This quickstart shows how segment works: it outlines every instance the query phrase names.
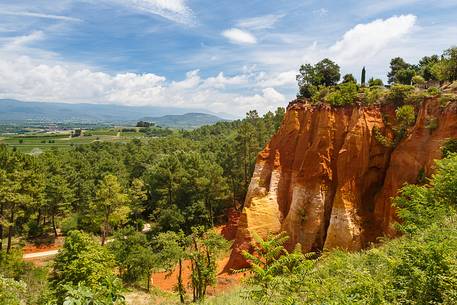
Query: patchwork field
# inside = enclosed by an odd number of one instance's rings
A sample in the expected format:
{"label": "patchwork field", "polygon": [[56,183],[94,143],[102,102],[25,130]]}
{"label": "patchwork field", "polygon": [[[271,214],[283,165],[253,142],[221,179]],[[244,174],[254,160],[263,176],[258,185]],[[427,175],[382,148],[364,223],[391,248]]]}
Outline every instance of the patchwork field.
{"label": "patchwork field", "polygon": [[72,135],[72,131],[64,131],[52,133],[28,133],[24,135],[18,135],[4,136],[0,137],[0,144],[5,144],[22,152],[27,153],[38,153],[53,149],[69,149],[76,145],[86,145],[97,141],[104,142],[126,142],[135,139],[140,139],[145,138],[145,133],[139,132],[139,128],[128,128],[128,131],[122,131],[123,128],[103,128],[105,129],[87,130],[83,131],[81,136],[76,137]]}

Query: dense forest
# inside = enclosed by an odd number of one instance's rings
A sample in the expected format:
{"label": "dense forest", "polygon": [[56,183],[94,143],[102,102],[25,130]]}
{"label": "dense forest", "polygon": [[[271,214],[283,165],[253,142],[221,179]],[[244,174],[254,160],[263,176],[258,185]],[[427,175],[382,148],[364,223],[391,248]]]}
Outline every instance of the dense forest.
{"label": "dense forest", "polygon": [[[97,143],[75,146],[69,150],[54,150],[38,155],[28,155],[5,146],[0,146],[0,304],[125,304],[124,295],[125,287],[136,284],[147,290],[151,288],[150,277],[153,272],[179,270],[176,286],[176,302],[204,301],[208,288],[216,282],[216,260],[229,249],[230,244],[211,228],[226,221],[228,208],[242,209],[257,154],[280,126],[285,113],[285,108],[278,108],[275,113],[269,112],[262,116],[251,110],[242,121],[222,122],[192,130],[168,131],[164,134],[151,133],[146,140],[133,139],[127,143]],[[256,241],[254,254],[244,253],[251,265],[250,276],[240,291],[210,300],[219,304],[391,304],[455,304],[457,300],[457,230],[456,217],[457,171],[456,140],[451,138],[443,148],[444,159],[437,163],[437,172],[421,186],[405,186],[395,201],[402,222],[397,228],[404,236],[359,253],[336,252],[303,254],[299,251],[287,252],[283,246],[288,237],[283,234]],[[407,132],[411,122],[415,120],[414,106],[430,96],[438,97],[443,104],[457,101],[455,94],[446,91],[457,78],[457,48],[444,51],[442,57],[423,58],[418,65],[411,65],[398,58],[392,60],[389,76],[390,87],[386,87],[377,79],[365,80],[367,70],[363,70],[360,84],[352,75],[345,75],[341,83],[339,66],[326,58],[317,65],[303,65],[297,78],[299,85],[298,102],[333,106],[395,104],[397,118],[404,123],[398,130],[398,142]],[[51,243],[63,235],[66,239],[51,267],[34,267],[22,260],[21,248],[26,243]],[[184,285],[182,271],[184,261],[190,261],[190,287]],[[379,134],[379,141],[386,140]]]}
{"label": "dense forest", "polygon": [[[21,279],[27,284],[29,304],[36,304],[39,298],[48,298],[60,297],[60,301],[78,287],[63,284],[79,284],[82,275],[60,275],[68,271],[59,271],[59,260],[62,269],[72,268],[65,262],[68,258],[58,257],[49,284],[52,292],[48,297],[38,291],[31,292],[35,285],[44,284],[35,278],[36,270],[18,266],[21,262],[19,248],[26,242],[51,242],[61,234],[68,235],[65,244],[73,243],[90,249],[91,260],[98,258],[91,256],[99,251],[100,266],[91,262],[93,270],[87,273],[97,273],[97,277],[87,284],[89,289],[98,286],[98,281],[110,272],[110,253],[94,244],[89,234],[99,236],[99,244],[104,245],[111,236],[126,234],[138,248],[118,244],[118,239],[108,245],[117,259],[120,276],[127,282],[133,282],[149,274],[154,269],[173,268],[179,260],[166,263],[175,253],[161,259],[151,257],[151,268],[144,274],[143,262],[146,258],[145,252],[155,252],[148,247],[161,247],[160,253],[165,253],[164,247],[177,247],[183,244],[211,241],[212,233],[206,231],[216,224],[225,222],[226,209],[231,207],[240,209],[251,177],[256,156],[279,126],[283,118],[285,110],[279,107],[275,113],[268,112],[261,118],[256,111],[249,112],[245,119],[231,122],[222,122],[190,131],[178,131],[163,137],[151,137],[144,141],[135,139],[126,144],[106,143],[94,143],[90,145],[79,145],[68,151],[58,149],[35,156],[24,154],[4,146],[0,146],[0,263],[3,276]],[[2,277],[2,285],[18,285],[22,284]],[[195,299],[202,298],[206,284],[195,292]],[[208,281],[215,276],[213,270],[199,281]],[[147,236],[141,233],[146,222],[151,224]],[[160,245],[160,239],[165,243],[175,240],[175,245]],[[136,265],[126,261],[138,259]],[[41,281],[47,282],[43,270]],[[218,245],[219,240],[214,240],[214,246]],[[161,233],[170,235],[160,237]],[[121,233],[115,231],[122,228]]]}

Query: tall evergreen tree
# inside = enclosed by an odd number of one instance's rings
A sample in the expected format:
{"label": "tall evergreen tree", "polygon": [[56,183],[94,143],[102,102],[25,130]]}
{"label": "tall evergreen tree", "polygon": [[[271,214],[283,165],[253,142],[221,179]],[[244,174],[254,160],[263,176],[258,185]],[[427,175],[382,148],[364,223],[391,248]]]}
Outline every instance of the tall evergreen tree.
{"label": "tall evergreen tree", "polygon": [[365,67],[363,67],[361,75],[361,85],[364,86],[365,86],[366,82],[366,71]]}
{"label": "tall evergreen tree", "polygon": [[110,229],[110,222],[111,218],[116,211],[126,204],[128,200],[128,196],[124,193],[122,187],[118,181],[117,177],[108,173],[103,179],[99,185],[97,189],[96,196],[96,200],[93,211],[101,216],[101,229],[102,233],[101,240],[101,244],[104,245],[106,240],[107,235]]}

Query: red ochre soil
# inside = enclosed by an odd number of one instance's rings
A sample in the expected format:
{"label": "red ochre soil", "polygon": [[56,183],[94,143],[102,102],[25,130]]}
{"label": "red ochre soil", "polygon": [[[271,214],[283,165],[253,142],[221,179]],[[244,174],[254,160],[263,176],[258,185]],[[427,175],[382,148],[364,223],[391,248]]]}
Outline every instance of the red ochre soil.
{"label": "red ochre soil", "polygon": [[37,253],[60,249],[63,245],[64,240],[63,237],[58,237],[53,243],[47,244],[42,244],[38,245],[32,244],[27,244],[22,248],[23,254]]}
{"label": "red ochre soil", "polygon": [[[229,260],[229,253],[227,256],[218,261],[218,269],[217,282],[215,286],[208,289],[208,295],[213,295],[236,286],[245,275],[242,273],[233,274],[229,272],[231,270],[224,270]],[[152,281],[152,285],[166,291],[172,291],[177,284],[178,268],[176,268],[171,274],[163,272],[153,274]],[[216,231],[223,235],[228,240],[233,240],[236,234],[238,221],[241,213],[233,209],[228,209],[228,222],[224,225],[216,227]],[[189,261],[185,261],[183,264],[183,272],[184,286],[188,288],[191,271]]]}

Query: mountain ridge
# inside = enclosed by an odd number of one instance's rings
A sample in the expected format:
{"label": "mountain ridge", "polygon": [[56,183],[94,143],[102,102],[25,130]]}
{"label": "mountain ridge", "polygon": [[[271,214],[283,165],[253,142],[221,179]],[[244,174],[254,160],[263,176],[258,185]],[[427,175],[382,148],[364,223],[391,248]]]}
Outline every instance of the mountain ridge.
{"label": "mountain ridge", "polygon": [[143,117],[159,117],[169,115],[182,115],[190,113],[200,113],[220,117],[221,119],[231,119],[222,114],[215,113],[204,109],[190,108],[167,107],[145,106],[128,106],[109,104],[100,104],[78,103],[73,104],[67,103],[43,102],[22,101],[11,99],[0,99],[0,106],[2,110],[0,113],[0,122],[41,122],[64,123],[133,123],[139,120]]}

